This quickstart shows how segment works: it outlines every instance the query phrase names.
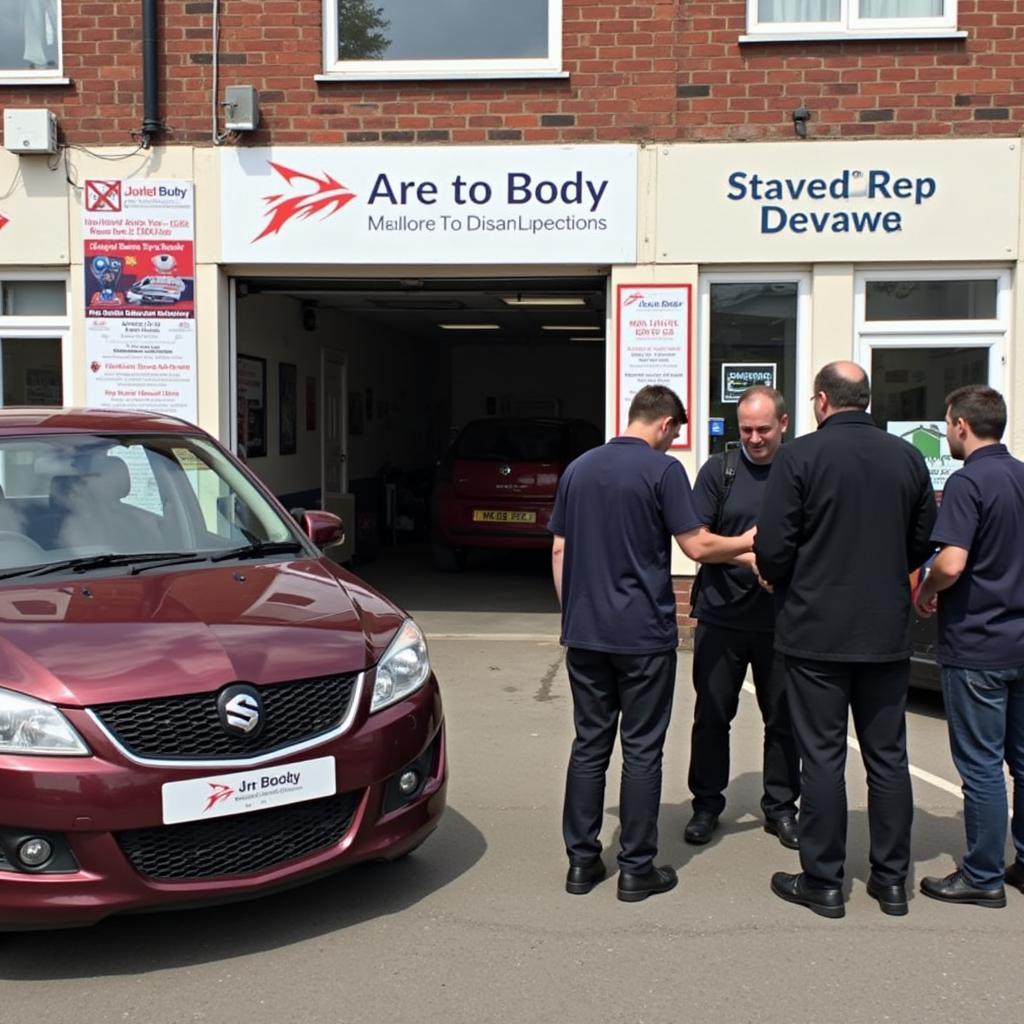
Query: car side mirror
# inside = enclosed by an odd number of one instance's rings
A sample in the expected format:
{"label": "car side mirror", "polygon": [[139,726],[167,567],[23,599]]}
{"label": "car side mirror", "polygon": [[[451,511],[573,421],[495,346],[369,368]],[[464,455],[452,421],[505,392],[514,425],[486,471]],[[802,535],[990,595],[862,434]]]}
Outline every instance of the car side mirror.
{"label": "car side mirror", "polygon": [[324,510],[305,510],[298,518],[301,527],[308,537],[317,547],[322,548],[342,543],[345,539],[345,533],[341,518],[335,514]]}

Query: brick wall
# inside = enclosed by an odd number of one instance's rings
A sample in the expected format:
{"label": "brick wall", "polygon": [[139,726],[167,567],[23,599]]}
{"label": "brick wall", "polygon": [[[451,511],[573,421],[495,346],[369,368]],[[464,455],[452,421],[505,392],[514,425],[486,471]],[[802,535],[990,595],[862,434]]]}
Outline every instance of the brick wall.
{"label": "brick wall", "polygon": [[[660,3],[564,0],[564,64],[570,79],[497,82],[316,83],[312,77],[321,71],[321,3],[317,0],[221,0],[221,85],[249,83],[260,89],[264,128],[245,137],[245,144],[320,144],[568,142],[793,138],[792,109],[803,104],[811,110],[811,137],[904,137],[1018,135],[1024,125],[1024,9],[1016,0],[960,0],[959,26],[969,32],[968,40],[738,45],[745,28],[745,0]],[[65,141],[88,145],[129,143],[142,121],[141,7],[107,0],[64,0],[65,72],[74,82],[66,87],[0,86],[0,106],[47,106],[57,112]],[[160,4],[161,114],[169,129],[162,142],[200,144],[211,141],[211,4],[206,0],[165,0]]]}
{"label": "brick wall", "polygon": [[677,604],[677,621],[679,629],[680,647],[687,650],[692,650],[693,632],[697,621],[690,617],[690,590],[692,582],[692,577],[673,577],[673,587]]}

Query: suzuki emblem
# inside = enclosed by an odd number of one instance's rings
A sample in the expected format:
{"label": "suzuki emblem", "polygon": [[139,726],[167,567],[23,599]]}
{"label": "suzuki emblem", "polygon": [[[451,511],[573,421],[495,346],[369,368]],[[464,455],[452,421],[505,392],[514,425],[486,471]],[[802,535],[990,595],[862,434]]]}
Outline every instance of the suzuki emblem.
{"label": "suzuki emblem", "polygon": [[511,473],[511,465],[504,464],[499,467],[499,474],[504,477],[508,477]]}
{"label": "suzuki emblem", "polygon": [[253,686],[243,685],[236,685],[227,688],[218,696],[217,706],[222,726],[229,734],[248,737],[256,735],[261,729],[263,722],[263,706],[258,692]]}

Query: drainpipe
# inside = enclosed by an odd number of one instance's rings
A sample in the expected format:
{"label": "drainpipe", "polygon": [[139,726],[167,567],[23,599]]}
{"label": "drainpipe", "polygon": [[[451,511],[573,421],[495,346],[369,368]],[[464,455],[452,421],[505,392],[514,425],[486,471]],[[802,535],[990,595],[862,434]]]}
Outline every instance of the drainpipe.
{"label": "drainpipe", "polygon": [[162,131],[163,127],[159,117],[158,86],[157,29],[157,0],[142,0],[143,58],[143,82],[144,88],[143,99],[144,105],[142,131],[142,147],[148,149],[154,136]]}

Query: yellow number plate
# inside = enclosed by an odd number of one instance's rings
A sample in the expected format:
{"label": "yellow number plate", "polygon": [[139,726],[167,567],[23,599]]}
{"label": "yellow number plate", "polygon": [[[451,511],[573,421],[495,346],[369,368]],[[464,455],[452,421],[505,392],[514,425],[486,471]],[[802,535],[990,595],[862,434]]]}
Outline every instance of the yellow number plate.
{"label": "yellow number plate", "polygon": [[473,522],[489,522],[536,523],[536,513],[531,511],[489,510],[473,510]]}

